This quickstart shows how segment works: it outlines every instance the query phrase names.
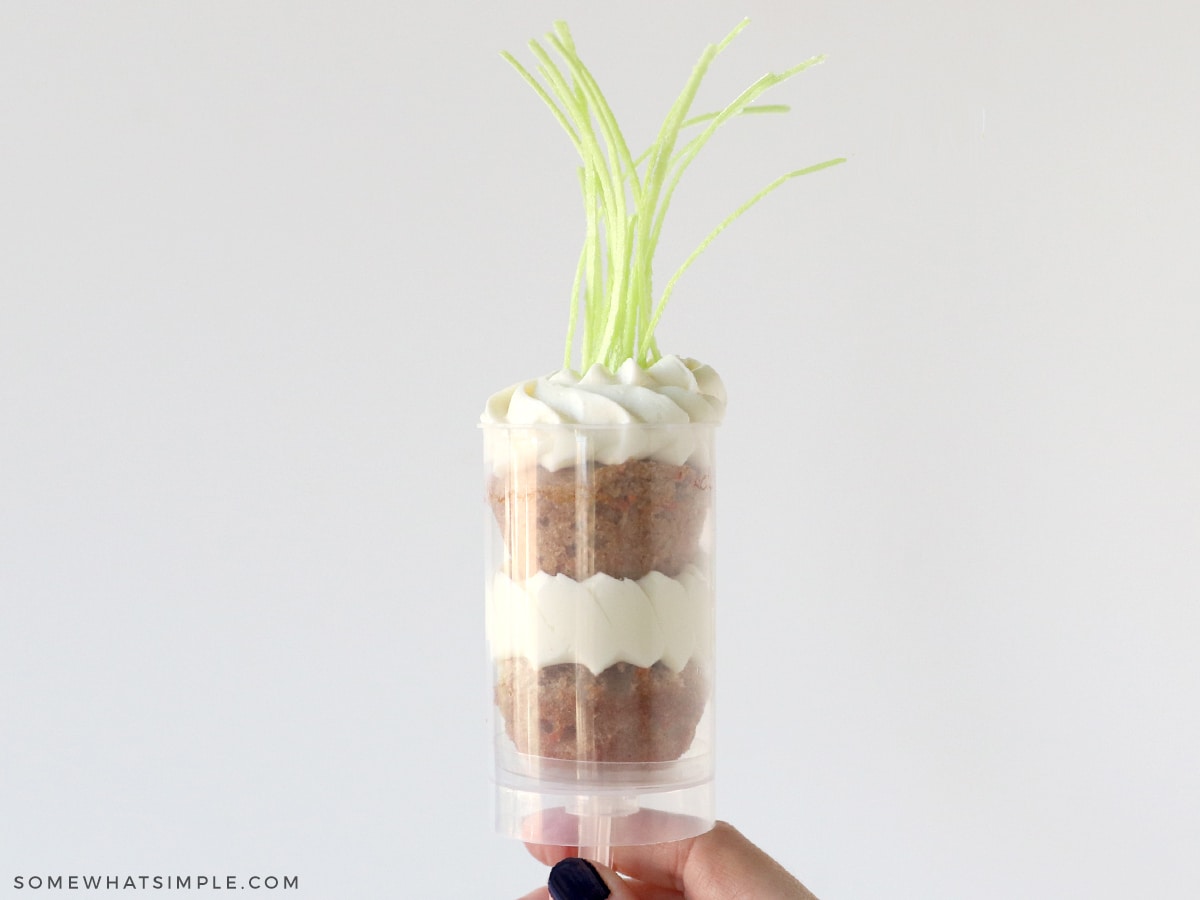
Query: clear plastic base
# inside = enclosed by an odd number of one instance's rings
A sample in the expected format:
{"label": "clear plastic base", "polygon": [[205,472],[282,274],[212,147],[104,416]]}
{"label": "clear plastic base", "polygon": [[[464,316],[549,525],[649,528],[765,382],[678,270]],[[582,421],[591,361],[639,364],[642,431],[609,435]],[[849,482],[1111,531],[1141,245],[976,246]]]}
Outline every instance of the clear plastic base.
{"label": "clear plastic base", "polygon": [[513,752],[505,757],[510,766],[496,769],[496,824],[498,833],[530,843],[571,847],[641,845],[681,840],[702,834],[713,828],[715,811],[711,756],[696,756],[666,763],[586,763],[531,757]]}

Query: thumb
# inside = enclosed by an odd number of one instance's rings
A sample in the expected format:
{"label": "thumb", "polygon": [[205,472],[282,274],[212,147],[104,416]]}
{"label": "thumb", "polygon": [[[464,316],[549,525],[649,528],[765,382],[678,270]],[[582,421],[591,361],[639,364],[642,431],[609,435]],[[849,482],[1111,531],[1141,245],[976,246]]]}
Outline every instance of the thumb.
{"label": "thumb", "polygon": [[552,900],[635,900],[635,896],[621,878],[609,868],[577,857],[569,857],[558,862],[551,870],[548,881],[549,892]]}

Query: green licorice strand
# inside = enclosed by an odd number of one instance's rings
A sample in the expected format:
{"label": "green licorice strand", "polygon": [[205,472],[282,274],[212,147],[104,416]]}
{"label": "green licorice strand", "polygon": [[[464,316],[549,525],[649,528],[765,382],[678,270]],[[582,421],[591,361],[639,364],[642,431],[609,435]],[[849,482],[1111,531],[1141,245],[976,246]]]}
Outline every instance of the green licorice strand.
{"label": "green licorice strand", "polygon": [[[584,239],[580,253],[580,268],[577,274],[579,285],[578,293],[573,291],[570,318],[577,323],[581,314],[583,318],[582,331],[579,338],[581,345],[586,341],[590,328],[588,323],[586,297],[590,289],[590,255],[592,251],[592,243],[590,236],[594,229],[594,209],[590,200],[591,194],[588,182],[590,170],[581,166],[577,173],[584,205],[586,226]],[[574,342],[574,334],[569,334],[566,344],[566,357],[569,362]]]}
{"label": "green licorice strand", "polygon": [[[531,74],[510,54],[503,52],[502,56],[510,63],[550,109],[586,163],[595,163],[588,158],[591,154],[578,133],[572,127],[565,114]],[[575,93],[569,90],[565,81],[542,48],[533,41],[532,45],[536,54],[543,62],[540,72],[571,113],[577,124],[582,122],[590,127],[590,121],[584,111],[581,116]],[[568,327],[567,358],[569,362],[570,347],[573,342],[577,316],[578,298],[574,294]],[[599,297],[602,288],[597,280],[593,296]],[[599,250],[594,236],[589,243],[595,252]],[[597,331],[593,326],[591,333]]]}
{"label": "green licorice strand", "polygon": [[[785,105],[772,104],[768,105],[749,106],[734,113],[732,117],[738,117],[746,115],[790,112],[790,107]],[[672,166],[677,165],[681,159],[694,150],[697,154],[707,139],[702,133],[691,139],[676,153],[671,162]],[[715,112],[699,117],[694,117],[684,126],[699,124],[704,121],[711,121],[719,116],[721,112]]]}
{"label": "green licorice strand", "polygon": [[654,298],[653,287],[653,270],[648,266],[645,272],[645,285],[641,300],[641,310],[639,318],[639,346],[642,350],[644,356],[648,349],[651,361],[657,360],[660,355],[657,350],[657,346],[652,335],[648,346],[642,334],[646,329],[646,324],[652,315]]}
{"label": "green licorice strand", "polygon": [[649,365],[658,360],[662,355],[658,353],[657,346],[652,335],[648,339],[643,339],[641,335],[646,331],[646,323],[650,317],[652,311],[649,302],[644,302],[639,306],[638,327],[638,344],[639,364],[645,366]]}
{"label": "green licorice strand", "polygon": [[540,63],[538,70],[550,88],[558,98],[565,112],[570,118],[578,135],[578,149],[586,165],[589,159],[584,151],[584,145],[591,130],[590,116],[587,112],[583,97],[578,95],[568,83],[549,55],[536,40],[531,40],[528,44]]}
{"label": "green licorice strand", "polygon": [[716,113],[697,118],[709,120],[709,124],[701,134],[691,140],[671,162],[677,165],[670,192],[681,178],[682,173],[720,126],[733,117],[753,112],[788,111],[789,107],[777,105],[752,106],[753,101],[771,88],[793,77],[806,69],[824,61],[825,56],[815,56],[779,74],[770,73],[761,77],[724,108]]}
{"label": "green licorice strand", "polygon": [[579,150],[579,139],[571,125],[562,111],[546,91],[518,60],[506,51],[502,51],[501,56],[513,66],[521,76],[535,91],[554,115],[556,119],[570,138],[574,146]]}
{"label": "green licorice strand", "polygon": [[[637,306],[637,326],[636,333],[639,337],[643,330],[643,321],[649,314],[649,303],[652,297],[652,273],[642,260],[640,253],[635,253],[633,258],[634,280],[633,296]],[[639,340],[635,337],[640,361],[642,348]]]}
{"label": "green licorice strand", "polygon": [[603,213],[595,184],[596,174],[593,170],[589,170],[591,192],[588,204],[591,217],[591,232],[589,236],[589,270],[588,293],[586,300],[587,326],[586,336],[587,340],[583,347],[582,358],[593,358],[596,352],[595,343],[601,331],[603,316],[602,302],[603,292],[603,263],[601,241],[602,228],[600,223]]}
{"label": "green licorice strand", "polygon": [[[552,35],[547,35],[547,39],[562,58],[571,74],[572,82],[576,86],[571,92],[576,108],[587,114],[588,129],[594,136],[595,129],[592,125],[593,112],[600,125],[600,129],[607,150],[608,167],[613,168],[613,164],[616,159],[617,149],[613,142],[611,131],[600,104],[604,102],[604,97],[599,97],[597,92],[587,84],[586,80],[581,75],[578,63],[558,39]],[[596,140],[598,147],[600,142]]]}
{"label": "green licorice strand", "polygon": [[[603,224],[598,229],[595,258],[596,266],[592,274],[594,289],[587,299],[590,315],[589,320],[591,328],[588,350],[581,361],[581,369],[587,368],[583,361],[596,359],[600,353],[599,345],[607,312],[607,303],[608,295],[605,287],[607,270],[610,263],[605,254],[603,236]],[[598,209],[598,222],[602,217],[602,210]]]}
{"label": "green licorice strand", "polygon": [[610,240],[607,249],[608,271],[609,276],[605,306],[604,328],[600,338],[596,357],[582,360],[583,369],[589,368],[592,363],[606,357],[613,352],[613,347],[621,331],[620,327],[625,306],[620,289],[621,275],[621,263],[624,259],[623,246],[612,238],[620,230],[620,223],[608,222],[608,233]]}
{"label": "green licorice strand", "polygon": [[[790,112],[791,106],[779,104],[767,104],[763,105],[750,106],[740,111],[738,115],[782,113]],[[682,123],[681,129],[693,127],[704,122],[709,121],[719,115],[719,110],[698,116],[694,116]],[[648,148],[636,159],[632,161],[634,167],[640,166],[652,152],[653,146]],[[671,159],[673,165],[679,158],[683,152],[695,142],[696,138],[692,138],[684,148]]]}
{"label": "green licorice strand", "polygon": [[[624,175],[632,178],[635,204],[640,197],[641,187],[628,146],[612,110],[594,78],[583,62],[574,51],[573,42],[569,42],[569,33],[564,22],[558,22],[555,27],[560,27],[559,38],[550,37],[551,41],[571,69],[573,76],[588,96],[604,131],[606,143],[616,158],[620,160],[620,166],[614,160],[611,164],[613,171],[619,171],[622,164],[625,169]],[[567,41],[560,40],[563,35],[567,35]]]}
{"label": "green licorice strand", "polygon": [[[590,309],[594,309],[597,318],[588,317],[590,334],[598,333],[604,318],[602,304],[612,307],[618,296],[614,294],[614,280],[621,273],[613,267],[614,253],[621,245],[623,238],[624,209],[614,215],[608,202],[613,193],[607,178],[608,173],[598,161],[594,160],[588,167],[594,200],[589,202],[596,210],[594,219],[595,229],[589,240],[594,249],[593,287],[586,299]],[[605,326],[604,334],[600,336],[601,348],[609,340],[614,326]],[[608,254],[601,254],[599,237],[602,232],[607,236]],[[604,255],[608,257],[606,266],[600,259]],[[594,348],[586,356],[590,357],[596,352]],[[603,285],[607,281],[607,290]]]}
{"label": "green licorice strand", "polygon": [[671,198],[684,172],[719,127],[734,116],[738,115],[761,94],[806,69],[823,61],[824,57],[818,55],[777,75],[771,74],[763,76],[744,91],[714,117],[704,131],[689,143],[679,155],[665,196],[658,210],[653,232],[653,241],[657,244]]}
{"label": "green licorice strand", "polygon": [[607,188],[614,200],[613,208],[608,211],[604,219],[605,235],[607,239],[608,280],[605,301],[604,325],[595,357],[590,357],[581,361],[581,368],[585,369],[607,352],[605,348],[611,348],[621,332],[622,319],[627,302],[628,248],[633,225],[626,211],[624,180],[619,172],[614,172],[611,168],[602,170],[598,167],[596,175],[607,182]]}
{"label": "green licorice strand", "polygon": [[[624,182],[627,172],[633,179],[633,201],[636,208],[641,192],[626,143],[616,124],[615,117],[590,74],[565,43],[552,34],[547,38],[563,59],[580,89],[581,99],[586,96],[587,107],[595,112],[607,151],[607,166],[602,173],[607,179],[610,189],[607,195],[612,202],[606,222],[610,265],[606,320],[599,347],[621,352],[636,336],[636,330],[631,331],[625,320],[626,316],[631,245],[630,235],[635,233],[637,215],[627,214]],[[586,369],[595,360],[588,356],[581,361],[581,368]],[[587,134],[599,151],[599,141],[595,139],[589,123]],[[630,334],[629,340],[618,340],[618,335]],[[601,170],[598,160],[595,164],[598,175]]]}
{"label": "green licorice strand", "polygon": [[665,193],[661,202],[658,206],[652,229],[652,241],[657,245],[671,200],[684,172],[702,148],[721,125],[754,99],[777,82],[774,75],[764,75],[744,91],[712,119],[703,132],[691,141],[679,155],[678,161],[672,160],[674,167]]}
{"label": "green licorice strand", "polygon": [[[644,273],[650,272],[654,249],[647,223],[653,221],[653,214],[662,178],[670,159],[672,149],[683,121],[709,64],[716,54],[716,48],[710,45],[705,50],[690,76],[683,91],[672,106],[651,149],[652,157],[645,176],[641,209],[642,221],[637,233],[637,253],[635,267]],[[644,303],[645,297],[638,297],[639,306]],[[634,343],[638,343],[635,334]]]}
{"label": "green licorice strand", "polygon": [[643,223],[644,235],[650,239],[645,249],[651,256],[657,244],[657,235],[650,236],[663,183],[669,171],[674,147],[683,124],[703,78],[712,62],[736,37],[749,23],[749,18],[744,18],[717,44],[707,46],[701,56],[683,90],[672,106],[653,146],[654,152],[646,177],[647,185],[653,185],[649,206],[651,215],[645,217]]}
{"label": "green licorice strand", "polygon": [[[607,236],[608,280],[606,303],[607,311],[603,332],[600,339],[600,352],[612,347],[619,333],[623,314],[626,306],[624,291],[626,277],[628,273],[627,252],[627,230],[630,226],[626,219],[624,204],[624,188],[619,176],[608,170],[602,171],[596,173],[602,178],[607,176],[610,192],[620,195],[619,208],[606,215],[604,222]],[[586,359],[581,362],[584,369],[589,368],[594,359]]]}
{"label": "green licorice strand", "polygon": [[653,223],[663,181],[667,173],[674,146],[680,129],[706,71],[718,52],[717,45],[708,45],[694,68],[683,90],[673,105],[662,125],[645,175],[642,219],[638,237],[638,249],[643,266],[650,268],[656,244],[653,234]]}
{"label": "green licorice strand", "polygon": [[[591,350],[586,340],[597,331],[592,322],[594,313],[591,299],[600,288],[594,276],[599,270],[599,258],[598,219],[600,214],[594,186],[595,172],[589,168],[583,170],[584,199],[586,218],[584,253],[587,259],[585,280],[586,300],[584,311],[584,334],[581,340],[581,355],[585,355]],[[582,298],[579,302],[585,302]]]}
{"label": "green licorice strand", "polygon": [[[605,155],[593,128],[590,110],[586,102],[586,90],[577,95],[568,84],[549,54],[536,40],[531,40],[530,47],[541,63],[539,70],[574,120],[579,133],[581,153],[586,164],[595,170],[600,187],[603,206],[603,221],[608,237],[608,253],[610,261],[623,258],[625,237],[625,189],[620,174],[614,176],[606,162]],[[614,339],[619,323],[624,272],[618,267],[609,266],[607,314],[599,348],[609,347]],[[586,369],[592,360],[584,359],[581,366]],[[589,304],[596,301],[594,296],[588,296]]]}
{"label": "green licorice strand", "polygon": [[662,316],[675,285],[683,274],[721,232],[762,199],[789,180],[846,162],[846,158],[836,158],[784,174],[772,182],[740,206],[707,235],[668,281],[643,340],[650,340],[658,323]]}
{"label": "green licorice strand", "polygon": [[[617,268],[628,275],[627,296],[620,304],[622,313],[621,317],[622,339],[619,346],[618,358],[614,360],[610,352],[609,368],[615,370],[626,358],[630,358],[634,355],[638,334],[638,314],[640,307],[639,298],[633,290],[632,275],[633,246],[629,242],[623,247],[624,255]],[[636,235],[637,213],[628,222],[628,230]]]}
{"label": "green licorice strand", "polygon": [[[681,93],[671,107],[652,146],[653,150],[644,183],[646,192],[646,206],[652,214],[657,204],[657,198],[668,170],[670,160],[679,131],[705,73],[718,51],[716,45],[709,45],[701,55]],[[653,215],[643,217],[643,228],[648,235]]]}
{"label": "green licorice strand", "polygon": [[656,309],[647,332],[648,337],[652,336],[658,322],[661,318],[675,285],[683,274],[721,232],[766,196],[791,179],[846,162],[846,158],[835,158],[798,170],[780,176],[740,206],[716,227],[706,237],[686,259],[668,282]]}
{"label": "green licorice strand", "polygon": [[[789,113],[791,109],[790,105],[780,104],[761,104],[748,106],[739,111],[738,115]],[[715,118],[719,115],[721,111],[716,111],[691,117],[682,124],[682,128],[687,128]]]}
{"label": "green licorice strand", "polygon": [[639,307],[639,319],[638,364],[644,368],[652,364],[661,358],[654,335],[648,329],[646,324],[651,316],[650,304],[646,302]]}
{"label": "green licorice strand", "polygon": [[[603,172],[605,168],[602,154],[587,126],[586,111],[571,105],[568,109],[579,124],[582,139],[579,145],[580,155],[586,169],[596,172]],[[599,176],[596,180],[599,184],[598,199],[606,214],[612,215],[612,206],[618,202],[618,198],[614,197],[606,179]],[[623,206],[624,197],[620,196],[619,201]]]}
{"label": "green licorice strand", "polygon": [[[579,309],[581,301],[581,289],[583,282],[589,246],[586,240],[581,250],[572,285],[568,326],[563,367],[569,368],[576,331]],[[581,167],[578,171],[578,176],[586,207],[587,203],[587,187],[585,170]]]}
{"label": "green licorice strand", "polygon": [[[582,161],[579,176],[588,227],[573,278],[564,365],[569,367],[574,343],[583,319],[580,341],[581,372],[600,361],[614,371],[628,358],[645,367],[660,358],[655,331],[677,282],[691,265],[726,227],[786,181],[846,161],[839,158],[782,175],[748,200],[710,232],[669,279],[657,304],[653,303],[652,260],[673,195],[684,172],[718,128],[736,115],[789,111],[781,104],[754,105],[753,101],[771,87],[825,59],[816,56],[782,73],[764,75],[719,112],[687,117],[700,84],[713,60],[750,22],[745,18],[720,43],[706,47],[666,116],[652,145],[634,160],[614,114],[593,76],[579,57],[566,22],[558,21],[545,38],[561,59],[570,80],[536,39],[529,42],[546,88],[508,52],[501,54],[544,101],[571,140]],[[704,130],[676,150],[682,129],[706,123]],[[645,173],[639,178],[638,166],[647,161]]]}
{"label": "green licorice strand", "polygon": [[[556,94],[578,129],[580,155],[586,165],[596,165],[603,169],[603,155],[601,151],[592,126],[590,112],[568,83],[549,55],[536,40],[530,40],[530,47],[541,64],[539,71]],[[610,197],[606,197],[606,202],[611,206],[614,200]]]}
{"label": "green licorice strand", "polygon": [[[584,178],[585,198],[593,230],[585,242],[585,255],[590,258],[588,312],[596,315],[585,314],[589,327],[585,327],[584,357],[602,354],[602,348],[611,344],[622,317],[622,266],[613,267],[614,259],[626,260],[624,270],[628,270],[629,251],[626,235],[624,178],[616,158],[617,145],[612,142],[611,132],[605,136],[610,148],[610,166],[605,166],[604,154],[592,128],[586,80],[574,72],[578,87],[573,91],[545,50],[535,40],[530,42],[531,49],[542,64],[538,70],[575,121],[578,134],[569,127],[566,118],[532,76],[508,56],[519,72],[550,107],[573,140],[591,178]],[[609,295],[604,299],[602,264],[599,259],[599,236],[595,224],[597,218],[608,233]],[[573,302],[567,352],[569,356],[577,314],[577,302]],[[599,347],[586,340],[588,333],[595,334],[602,320],[605,324]],[[557,47],[571,68],[569,45],[559,42]],[[615,177],[610,168],[614,164],[619,169]],[[609,109],[609,122],[616,122]],[[634,190],[640,194],[640,184]],[[637,172],[630,172],[635,180]],[[597,195],[594,205],[591,197]],[[591,362],[585,358],[585,367]]]}
{"label": "green licorice strand", "polygon": [[[715,48],[710,45],[695,67],[683,91],[670,110],[652,147],[651,157],[645,177],[646,207],[653,214],[664,179],[668,172],[672,153],[682,124],[700,83],[715,53]],[[647,236],[654,217],[651,215],[643,219],[643,228]]]}
{"label": "green licorice strand", "polygon": [[[603,107],[597,105],[597,99],[603,105],[603,98],[589,88],[586,82],[575,70],[570,56],[552,35],[550,38],[572,71],[576,84],[576,91],[572,91],[574,115],[584,139],[591,143],[595,157],[593,164],[599,169],[606,169],[610,172],[617,167],[616,158],[619,148],[615,146],[610,124],[613,119],[610,109],[605,117]],[[616,217],[623,218],[624,192],[623,187],[610,193],[608,199]],[[592,109],[596,111],[607,153],[603,152],[591,120]],[[555,73],[564,90],[567,90],[565,81],[555,66]],[[553,65],[546,54],[543,65]],[[601,163],[607,154],[607,167]]]}
{"label": "green licorice strand", "polygon": [[644,349],[639,342],[636,341],[636,336],[641,334],[643,327],[643,322],[644,314],[643,305],[640,301],[636,306],[636,315],[630,318],[633,318],[632,326],[635,337],[635,342],[631,350],[630,358],[634,358],[639,366],[642,364],[642,360],[644,356]]}
{"label": "green licorice strand", "polygon": [[745,17],[715,46],[718,53],[724,50],[738,35],[743,30],[750,24],[750,19]]}
{"label": "green licorice strand", "polygon": [[[609,170],[606,174],[617,183],[612,185],[613,193],[620,196],[620,207],[607,222],[608,256],[611,264],[608,288],[608,313],[600,346],[606,348],[613,346],[622,330],[623,319],[628,305],[627,298],[629,268],[630,234],[636,234],[636,214],[627,219],[624,204],[624,187],[620,175]],[[585,368],[591,365],[591,360],[585,360],[583,364]]]}
{"label": "green licorice strand", "polygon": [[573,37],[570,32],[568,24],[565,20],[555,20],[553,26],[555,34],[560,40],[572,53],[577,55],[576,52]]}
{"label": "green licorice strand", "polygon": [[577,323],[581,287],[586,261],[587,248],[585,246],[581,251],[572,285],[570,309],[566,345],[563,364],[564,368],[569,368]]}

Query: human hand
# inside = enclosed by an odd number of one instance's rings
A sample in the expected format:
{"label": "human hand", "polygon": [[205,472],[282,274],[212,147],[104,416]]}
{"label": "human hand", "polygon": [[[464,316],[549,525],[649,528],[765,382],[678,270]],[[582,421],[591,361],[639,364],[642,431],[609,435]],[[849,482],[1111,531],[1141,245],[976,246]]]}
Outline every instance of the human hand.
{"label": "human hand", "polygon": [[[576,848],[529,844],[530,853],[552,867],[548,885],[524,896],[521,900],[719,900],[817,900],[814,896],[779,864],[730,825],[719,821],[712,830],[698,837],[676,842],[614,848],[613,869],[574,858]],[[616,872],[629,876],[627,881]]]}

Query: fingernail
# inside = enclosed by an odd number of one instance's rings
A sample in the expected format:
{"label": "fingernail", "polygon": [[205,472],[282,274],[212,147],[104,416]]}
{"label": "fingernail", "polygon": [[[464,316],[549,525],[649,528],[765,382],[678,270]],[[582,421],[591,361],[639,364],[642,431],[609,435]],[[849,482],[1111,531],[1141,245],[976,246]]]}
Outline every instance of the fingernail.
{"label": "fingernail", "polygon": [[592,864],[581,858],[567,858],[556,864],[551,870],[548,882],[549,890],[553,900],[604,900],[612,893]]}

